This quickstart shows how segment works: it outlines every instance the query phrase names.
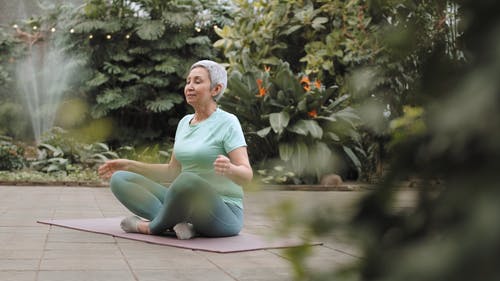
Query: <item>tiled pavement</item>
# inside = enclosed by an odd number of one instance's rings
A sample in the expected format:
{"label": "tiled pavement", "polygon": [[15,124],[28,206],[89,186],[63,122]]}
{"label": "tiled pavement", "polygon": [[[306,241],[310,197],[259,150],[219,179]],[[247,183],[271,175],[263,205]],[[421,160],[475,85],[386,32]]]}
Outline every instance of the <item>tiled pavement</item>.
{"label": "tiled pavement", "polygon": [[[108,217],[128,215],[128,211],[118,203],[108,188],[86,187],[15,186],[0,186],[0,280],[16,281],[101,280],[111,281],[146,280],[202,280],[206,281],[243,280],[293,280],[292,266],[286,258],[282,250],[277,249],[225,254],[211,253],[150,244],[103,235],[84,232],[36,223],[37,219],[59,219]],[[347,215],[353,209],[349,206],[361,196],[363,192],[349,192],[265,191],[247,192],[245,204],[246,212],[245,231],[269,235],[279,223],[279,219],[268,215],[270,208],[285,199],[296,203],[299,210],[304,210],[312,206],[321,206],[327,204],[334,207],[336,215],[342,216]],[[313,246],[313,254],[308,261],[309,266],[316,270],[332,269],[352,262],[358,259],[356,249],[333,238],[324,238],[322,246]]]}

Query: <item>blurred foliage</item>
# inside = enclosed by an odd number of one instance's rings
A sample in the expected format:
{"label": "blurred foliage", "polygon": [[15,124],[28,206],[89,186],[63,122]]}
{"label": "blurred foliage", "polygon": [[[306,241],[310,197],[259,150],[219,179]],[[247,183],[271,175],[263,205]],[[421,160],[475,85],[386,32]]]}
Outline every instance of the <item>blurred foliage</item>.
{"label": "blurred foliage", "polygon": [[11,170],[15,170],[22,169],[25,165],[25,163],[23,155],[24,151],[23,147],[19,146],[13,142],[12,138],[5,136],[0,136],[0,171]]}
{"label": "blurred foliage", "polygon": [[[399,50],[386,58],[397,63],[416,51],[426,53],[419,61],[419,74],[414,82],[420,86],[412,89],[419,98],[418,107],[406,108],[403,116],[392,123],[394,131],[390,166],[386,175],[374,190],[368,193],[359,204],[358,209],[348,225],[338,225],[335,220],[321,220],[324,216],[319,213],[311,221],[320,220],[321,224],[316,225],[307,221],[299,222],[310,231],[309,236],[333,235],[338,232],[348,230],[352,239],[356,239],[361,247],[363,258],[351,266],[340,270],[336,268],[323,272],[312,272],[306,266],[307,252],[303,251],[291,255],[296,264],[297,280],[412,280],[427,281],[450,280],[499,280],[500,274],[497,264],[499,259],[500,231],[497,215],[500,211],[498,200],[500,195],[498,170],[500,166],[500,132],[498,128],[500,121],[500,83],[497,77],[500,70],[500,42],[498,35],[500,28],[500,3],[493,1],[456,1],[415,2],[411,1],[371,1],[369,9],[375,15],[402,5],[411,17],[411,26],[380,36],[394,38],[400,36],[398,40],[386,40],[387,49]],[[455,56],[450,51],[447,37],[435,37],[429,41],[416,41],[406,33],[423,34],[428,26],[420,23],[433,19],[437,27],[450,23],[436,18],[428,18],[426,13],[420,13],[430,7],[443,14],[457,7],[461,36],[457,39],[465,57]],[[397,197],[400,181],[410,176],[415,176],[422,180],[422,186],[414,190],[417,196],[413,206],[397,209]],[[436,186],[430,183],[437,178],[442,184]],[[370,79],[367,84],[377,84],[378,79]],[[380,74],[375,72],[372,78]]]}
{"label": "blurred foliage", "polygon": [[249,145],[249,153],[254,163],[269,167],[270,160],[277,159],[282,160],[275,165],[285,166],[305,183],[317,183],[323,174],[345,172],[348,167],[360,170],[361,163],[357,155],[365,155],[359,145],[359,135],[356,130],[360,119],[351,107],[347,106],[349,95],[339,95],[337,86],[328,87],[318,80],[311,81],[307,75],[296,76],[290,69],[288,63],[282,62],[277,65],[263,70],[234,69],[229,78],[228,85],[230,92],[220,103],[225,109],[236,112],[246,131]]}
{"label": "blurred foliage", "polygon": [[22,104],[18,96],[11,94],[17,92],[14,90],[15,86],[14,76],[15,70],[15,63],[22,55],[25,49],[24,45],[20,44],[20,41],[16,39],[10,31],[0,27],[0,98],[2,102],[0,105],[0,135],[4,135],[12,137],[16,139],[28,137],[31,129],[29,122],[29,116],[23,113]]}
{"label": "blurred foliage", "polygon": [[[11,137],[3,136],[0,139],[0,170],[9,171],[19,174],[16,170],[24,169],[22,177],[26,180],[29,178],[25,174],[30,171],[35,173],[36,178],[39,173],[53,174],[56,179],[73,174],[77,174],[86,171],[96,170],[98,166],[110,159],[125,158],[142,161],[150,163],[164,163],[168,161],[171,156],[172,145],[164,144],[157,144],[141,147],[122,146],[113,151],[107,144],[101,142],[87,143],[82,141],[79,135],[55,126],[51,131],[44,134],[40,142],[33,146],[20,142],[14,142]],[[78,177],[85,181],[85,177]],[[162,147],[169,148],[163,151]],[[91,172],[91,178],[95,177]]]}

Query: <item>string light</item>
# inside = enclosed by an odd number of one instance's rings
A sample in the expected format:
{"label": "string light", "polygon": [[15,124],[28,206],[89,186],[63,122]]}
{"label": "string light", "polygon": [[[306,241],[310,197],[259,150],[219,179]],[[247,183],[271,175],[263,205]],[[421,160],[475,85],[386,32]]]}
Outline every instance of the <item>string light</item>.
{"label": "string light", "polygon": [[[113,38],[112,35],[113,34],[106,34],[105,37],[107,40],[111,40]],[[57,27],[52,27],[48,30],[53,33],[54,33],[58,31],[56,28]],[[129,33],[125,35],[125,39],[129,40],[132,36],[133,35]],[[12,28],[16,29],[20,28],[18,24],[14,24],[13,23]],[[39,26],[35,25],[31,27],[35,31],[39,29]],[[72,34],[74,34],[76,32],[74,28],[72,28],[68,31]],[[93,39],[94,37],[94,35],[93,34],[89,34],[88,37],[88,39]],[[202,31],[200,27],[196,27],[195,29],[197,32],[201,32]]]}
{"label": "string light", "polygon": [[194,29],[198,32],[201,32],[201,28],[197,27]]}

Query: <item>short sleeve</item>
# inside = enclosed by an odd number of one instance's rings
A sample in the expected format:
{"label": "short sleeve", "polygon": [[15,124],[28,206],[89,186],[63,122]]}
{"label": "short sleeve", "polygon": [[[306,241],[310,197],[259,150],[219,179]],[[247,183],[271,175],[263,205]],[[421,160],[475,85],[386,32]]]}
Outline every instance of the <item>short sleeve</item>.
{"label": "short sleeve", "polygon": [[227,154],[238,147],[247,146],[247,144],[245,140],[243,131],[240,123],[236,116],[232,115],[231,114],[231,118],[228,118],[228,125],[226,133],[224,137],[224,148],[226,152]]}

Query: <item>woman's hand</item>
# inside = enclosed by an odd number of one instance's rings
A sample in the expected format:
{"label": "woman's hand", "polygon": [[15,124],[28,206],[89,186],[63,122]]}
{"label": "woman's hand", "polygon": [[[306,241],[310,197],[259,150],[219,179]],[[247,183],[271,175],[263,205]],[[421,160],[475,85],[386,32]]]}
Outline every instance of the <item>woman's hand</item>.
{"label": "woman's hand", "polygon": [[119,170],[129,170],[129,166],[132,161],[127,159],[114,159],[116,160],[111,160],[107,161],[102,165],[98,168],[98,174],[101,178],[105,179],[109,179],[112,175],[115,172]]}
{"label": "woman's hand", "polygon": [[225,156],[219,154],[214,162],[214,169],[216,174],[222,176],[230,174],[232,164],[229,158]]}
{"label": "woman's hand", "polygon": [[228,157],[219,154],[214,163],[214,169],[216,174],[219,175],[224,176],[230,179],[234,182],[241,185],[245,184],[251,181],[253,176],[253,172],[249,161],[247,152],[246,147],[243,146],[235,149],[228,153]]}

